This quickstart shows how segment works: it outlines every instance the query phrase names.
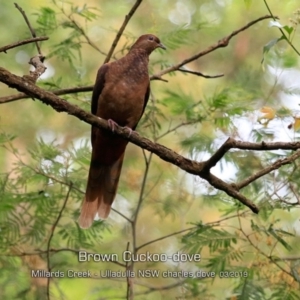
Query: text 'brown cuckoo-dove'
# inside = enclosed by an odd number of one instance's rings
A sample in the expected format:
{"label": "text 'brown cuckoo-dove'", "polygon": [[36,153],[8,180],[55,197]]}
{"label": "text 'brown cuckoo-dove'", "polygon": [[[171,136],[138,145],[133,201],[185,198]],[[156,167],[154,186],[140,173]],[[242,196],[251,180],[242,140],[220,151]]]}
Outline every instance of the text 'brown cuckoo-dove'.
{"label": "text 'brown cuckoo-dove'", "polygon": [[[99,69],[93,91],[91,112],[95,115],[108,121],[112,128],[114,122],[121,126],[128,127],[134,131],[143,113],[149,97],[150,89],[150,84],[148,70],[149,54],[158,47],[166,49],[157,37],[151,34],[145,34],[138,38],[131,48],[127,55],[116,61],[104,64]],[[90,228],[97,213],[100,218],[104,219],[108,217],[113,202],[115,197],[122,166],[127,141],[109,131],[92,126],[91,138],[92,146],[92,154],[85,197],[83,203],[79,220],[79,224],[81,228]]]}

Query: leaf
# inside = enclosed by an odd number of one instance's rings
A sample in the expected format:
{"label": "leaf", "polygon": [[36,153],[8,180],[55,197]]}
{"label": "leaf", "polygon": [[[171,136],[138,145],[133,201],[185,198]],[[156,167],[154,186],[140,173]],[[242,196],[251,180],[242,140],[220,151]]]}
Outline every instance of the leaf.
{"label": "leaf", "polygon": [[261,64],[263,64],[265,55],[269,52],[271,48],[275,45],[281,40],[285,39],[285,37],[283,36],[279,37],[281,38],[277,38],[272,40],[267,44],[263,47],[263,58],[261,62]]}
{"label": "leaf", "polygon": [[196,229],[187,234],[182,237],[182,241],[185,245],[185,249],[189,250],[191,254],[192,253],[197,253],[201,251],[204,246],[208,246],[210,253],[217,251],[232,249],[232,245],[237,243],[237,237],[233,234],[224,230],[217,230],[210,226],[199,224]]}
{"label": "leaf", "polygon": [[46,35],[52,32],[57,28],[56,13],[52,8],[46,7],[42,7],[39,12],[34,15],[37,15],[38,16],[37,21],[37,23],[40,27],[36,30],[41,34]]}
{"label": "leaf", "polygon": [[292,32],[293,32],[294,28],[287,25],[286,25],[284,27],[283,25],[283,29],[289,34],[289,37]]}
{"label": "leaf", "polygon": [[269,107],[265,107],[267,106],[260,108],[260,112],[264,113],[263,114],[263,116],[258,119],[266,119],[270,120],[274,119],[275,115],[276,117],[276,112],[273,108]]}
{"label": "leaf", "polygon": [[247,300],[266,299],[265,297],[265,293],[264,289],[260,286],[259,286],[257,282],[250,281],[248,278],[244,278],[246,279],[240,281],[237,287],[235,287],[234,292],[237,296],[236,300]]}
{"label": "leaf", "polygon": [[0,133],[0,144],[3,144],[10,141],[14,140],[16,137],[17,136],[5,133]]}
{"label": "leaf", "polygon": [[286,284],[281,284],[278,286],[274,286],[271,296],[269,299],[276,300],[283,300],[281,299],[288,300],[299,300],[300,298],[298,294],[294,291],[288,288],[287,288]]}
{"label": "leaf", "polygon": [[[268,228],[268,233],[270,233],[284,248],[290,251],[293,249],[289,244],[278,235],[277,235],[276,231],[282,233],[287,234],[287,232],[283,231],[275,230],[271,225],[269,229]],[[288,235],[291,235],[289,232]]]}
{"label": "leaf", "polygon": [[295,131],[299,130],[300,128],[300,118],[294,117],[295,122],[294,122],[293,126]]}
{"label": "leaf", "polygon": [[268,53],[271,48],[281,39],[277,38],[270,41],[270,42],[263,47],[263,54],[264,54]]}

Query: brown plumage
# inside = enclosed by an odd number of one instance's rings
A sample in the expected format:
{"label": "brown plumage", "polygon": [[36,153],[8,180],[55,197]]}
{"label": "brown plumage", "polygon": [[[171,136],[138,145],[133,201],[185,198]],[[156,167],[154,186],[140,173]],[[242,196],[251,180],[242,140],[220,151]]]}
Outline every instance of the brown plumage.
{"label": "brown plumage", "polygon": [[[102,65],[98,72],[92,96],[92,105],[91,109],[92,113],[103,119],[113,121],[120,125],[135,129],[143,113],[149,97],[150,89],[150,84],[148,70],[149,54],[158,47],[166,49],[157,37],[151,34],[147,34],[141,36],[133,45],[127,55],[116,61]],[[108,131],[92,126],[91,138],[92,146],[92,154],[87,186],[80,217],[79,218],[79,224],[81,228],[86,228],[90,227],[97,213],[100,218],[104,219],[108,217],[113,202],[116,194],[124,156],[127,141]]]}

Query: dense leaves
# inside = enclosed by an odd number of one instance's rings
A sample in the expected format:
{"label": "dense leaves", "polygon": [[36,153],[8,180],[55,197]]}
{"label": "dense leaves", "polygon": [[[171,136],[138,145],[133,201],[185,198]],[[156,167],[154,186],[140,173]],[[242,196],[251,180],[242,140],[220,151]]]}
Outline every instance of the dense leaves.
{"label": "dense leaves", "polygon": [[[106,270],[121,271],[129,270],[130,263],[123,260],[123,251],[130,250],[136,255],[146,252],[167,255],[167,259],[133,263],[132,269],[137,275],[140,270],[159,270],[159,277],[136,276],[132,279],[135,299],[300,299],[299,214],[299,160],[295,161],[258,178],[240,190],[259,207],[260,213],[256,216],[236,200],[196,177],[188,175],[148,153],[130,145],[127,152],[117,198],[111,218],[106,221],[96,220],[90,230],[81,230],[77,224],[79,209],[84,192],[90,157],[90,127],[76,119],[59,114],[36,101],[22,100],[1,105],[0,160],[0,299],[45,299],[48,289],[50,299],[126,299],[130,285],[125,278],[101,278],[98,273]],[[265,1],[226,1],[179,1],[175,4],[170,1],[158,2],[145,0],[126,28],[111,59],[121,57],[139,34],[150,31],[158,35],[168,48],[167,54],[160,52],[154,53],[150,59],[150,73],[155,74],[201,51],[250,21],[266,13],[268,9],[276,9],[285,16],[279,21],[274,19],[267,28],[266,21],[240,33],[229,47],[222,49],[184,66],[185,70],[213,75],[223,73],[224,77],[211,79],[177,71],[163,77],[169,82],[152,81],[150,99],[143,117],[137,129],[140,135],[148,137],[185,156],[198,161],[206,160],[214,154],[228,137],[250,142],[299,141],[299,90],[299,38],[299,12],[291,1],[286,7],[277,2],[281,10],[267,7]],[[42,46],[49,72],[37,84],[48,90],[92,85],[98,68],[104,59],[132,1],[104,1],[86,4],[53,0],[31,11],[32,7],[24,7],[38,35],[47,35],[51,39]],[[248,179],[264,168],[293,154],[288,150],[265,151],[245,151],[232,149],[211,170],[224,181],[234,184]],[[12,71],[28,73],[26,57],[37,54],[32,46],[25,46],[23,52],[8,51],[1,64]],[[95,279],[69,278],[32,278],[30,270],[63,271],[71,270],[78,271],[92,271]],[[89,261],[79,262],[78,252],[83,250],[100,255],[117,254],[118,260]],[[90,93],[62,95],[67,100],[89,111]],[[11,42],[11,35],[18,32],[18,23],[11,23],[9,32],[3,30],[3,46]],[[13,14],[15,22],[20,17],[7,0],[2,7]],[[23,24],[18,39],[28,37]],[[1,27],[6,28],[9,22],[5,13]],[[189,272],[192,276],[182,276],[181,272]],[[1,96],[7,94],[11,90],[2,90]],[[164,277],[161,272],[172,272]],[[20,68],[26,59],[26,67]]]}

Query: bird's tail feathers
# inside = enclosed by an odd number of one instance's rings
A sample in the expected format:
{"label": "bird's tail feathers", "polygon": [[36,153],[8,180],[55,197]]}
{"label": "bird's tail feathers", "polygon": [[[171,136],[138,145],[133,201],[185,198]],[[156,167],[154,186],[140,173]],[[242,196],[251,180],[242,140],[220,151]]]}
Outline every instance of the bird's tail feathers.
{"label": "bird's tail feathers", "polygon": [[91,226],[96,215],[98,212],[98,217],[102,219],[106,219],[110,212],[111,206],[114,200],[116,194],[124,156],[124,152],[113,164],[109,165],[102,164],[96,163],[92,161],[90,168],[86,192],[82,207],[80,216],[78,221],[81,228],[88,228]]}

